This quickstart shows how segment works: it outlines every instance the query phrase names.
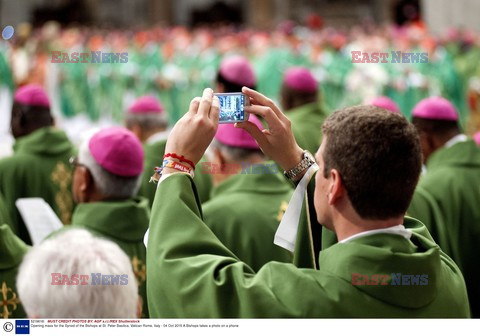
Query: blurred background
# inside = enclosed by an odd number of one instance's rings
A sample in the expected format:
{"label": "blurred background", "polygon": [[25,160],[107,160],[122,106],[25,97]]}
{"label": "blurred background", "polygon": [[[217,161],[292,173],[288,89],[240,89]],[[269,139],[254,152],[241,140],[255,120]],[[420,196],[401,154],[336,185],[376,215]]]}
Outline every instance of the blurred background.
{"label": "blurred background", "polygon": [[[480,0],[470,0],[165,0],[0,0],[0,27],[2,34],[0,41],[0,157],[11,153],[12,138],[9,134],[9,123],[12,94],[18,86],[29,83],[41,83],[48,91],[58,126],[64,129],[76,144],[82,133],[90,128],[122,123],[127,106],[138,96],[148,94],[156,95],[165,106],[171,126],[186,110],[191,98],[201,94],[203,87],[212,86],[222,57],[239,53],[249,58],[254,66],[258,82],[257,90],[278,101],[283,72],[290,66],[301,65],[310,67],[319,83],[321,101],[327,111],[362,102],[379,95],[386,95],[396,101],[405,116],[409,117],[413,106],[422,98],[432,95],[441,95],[451,100],[460,112],[462,125],[469,136],[480,128]],[[351,50],[367,52],[428,52],[428,63],[352,63]],[[52,63],[52,50],[68,53],[94,51],[128,53],[128,63]]]}

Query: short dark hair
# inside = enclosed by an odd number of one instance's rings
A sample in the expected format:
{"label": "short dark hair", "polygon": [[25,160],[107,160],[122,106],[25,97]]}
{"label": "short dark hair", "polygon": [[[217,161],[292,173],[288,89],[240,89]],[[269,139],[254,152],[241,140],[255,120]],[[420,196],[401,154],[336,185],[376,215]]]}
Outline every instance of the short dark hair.
{"label": "short dark hair", "polygon": [[282,104],[284,108],[288,110],[296,108],[301,106],[319,101],[319,95],[318,91],[310,92],[306,92],[290,88],[284,84],[283,84],[281,88],[281,94]]}
{"label": "short dark hair", "polygon": [[12,107],[11,122],[12,132],[15,138],[22,136],[27,135],[40,128],[46,127],[53,126],[54,120],[51,114],[49,107],[39,106],[35,106],[27,105],[16,102],[14,102]]}
{"label": "short dark hair", "polygon": [[413,117],[412,122],[419,132],[424,132],[436,135],[440,137],[450,137],[451,132],[458,133],[460,132],[458,121],[442,120],[424,119],[424,118]]}
{"label": "short dark hair", "polygon": [[358,214],[364,219],[381,220],[404,215],[410,203],[421,172],[421,148],[416,128],[402,116],[372,105],[350,107],[337,111],[325,120],[322,128],[326,139],[325,149],[323,155],[325,165],[323,174],[326,178],[331,169],[335,169],[339,172],[352,205]]}
{"label": "short dark hair", "polygon": [[[218,71],[217,74],[216,81],[224,86],[224,89],[225,93],[234,92],[241,92],[242,88],[244,85],[237,84],[232,82],[228,80]],[[248,87],[256,91],[256,85],[252,85],[254,86],[250,86]]]}

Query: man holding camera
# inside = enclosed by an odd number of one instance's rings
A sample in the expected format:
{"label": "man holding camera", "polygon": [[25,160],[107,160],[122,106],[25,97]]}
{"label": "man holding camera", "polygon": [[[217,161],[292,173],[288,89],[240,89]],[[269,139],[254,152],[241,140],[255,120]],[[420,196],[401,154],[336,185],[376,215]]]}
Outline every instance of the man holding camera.
{"label": "man holding camera", "polygon": [[[318,270],[297,268],[290,264],[269,262],[257,274],[224,246],[202,221],[200,205],[196,197],[191,177],[173,168],[163,170],[152,211],[147,259],[149,311],[153,317],[469,317],[469,307],[464,280],[456,264],[443,253],[420,222],[404,216],[418,180],[421,168],[421,150],[415,128],[403,117],[373,106],[358,106],[337,111],[326,120],[323,126],[323,141],[315,157],[319,169],[311,183],[315,183],[314,202],[318,222],[336,233],[339,242],[320,252]],[[253,136],[264,153],[281,165],[297,182],[314,163],[310,155],[298,146],[292,134],[290,122],[272,101],[255,91],[244,88],[243,93],[250,97],[252,105],[247,112],[263,117],[269,128],[262,131],[250,122],[238,124]],[[177,122],[167,141],[166,152],[182,155],[195,163],[199,161],[215,134],[219,116],[219,102],[211,89],[205,89],[202,98],[193,100],[187,113]],[[428,281],[413,281],[422,277]]]}

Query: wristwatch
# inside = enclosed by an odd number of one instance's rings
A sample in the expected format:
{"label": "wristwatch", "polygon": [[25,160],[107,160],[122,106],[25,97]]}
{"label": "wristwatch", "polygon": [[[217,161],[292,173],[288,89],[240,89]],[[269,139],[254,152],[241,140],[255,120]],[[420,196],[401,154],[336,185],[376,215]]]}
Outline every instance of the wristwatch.
{"label": "wristwatch", "polygon": [[307,150],[306,149],[303,153],[303,158],[296,166],[291,169],[287,171],[284,171],[284,175],[289,179],[291,180],[301,173],[305,170],[312,166],[315,162],[315,160],[312,154]]}

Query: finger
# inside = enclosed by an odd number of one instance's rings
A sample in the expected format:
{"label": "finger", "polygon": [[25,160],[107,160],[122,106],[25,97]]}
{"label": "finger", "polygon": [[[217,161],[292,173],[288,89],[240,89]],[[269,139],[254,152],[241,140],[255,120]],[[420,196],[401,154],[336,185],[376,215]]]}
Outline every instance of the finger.
{"label": "finger", "polygon": [[210,88],[206,88],[203,92],[203,93],[200,104],[198,109],[198,113],[197,114],[203,117],[208,118],[208,117],[212,103],[213,97],[213,90]]}
{"label": "finger", "polygon": [[188,112],[192,114],[196,114],[198,110],[200,104],[201,98],[199,97],[194,97],[190,103],[190,104]]}
{"label": "finger", "polygon": [[260,105],[257,101],[256,102],[254,98],[250,98],[250,104],[253,105]]}
{"label": "finger", "polygon": [[215,128],[217,128],[219,120],[220,102],[218,97],[214,96],[213,98],[212,105],[210,111],[209,117],[213,122],[215,126]]}
{"label": "finger", "polygon": [[260,147],[263,148],[268,146],[269,144],[268,140],[263,132],[253,123],[249,121],[245,121],[247,122],[235,123],[234,126],[236,128],[241,128],[248,132],[257,142]]}
{"label": "finger", "polygon": [[251,98],[251,101],[253,99],[257,104],[270,107],[275,114],[279,117],[283,117],[284,115],[283,114],[273,101],[262,94],[258,92],[247,87],[243,87],[242,92]]}
{"label": "finger", "polygon": [[249,113],[254,114],[261,117],[265,120],[267,124],[269,129],[282,127],[281,122],[279,118],[272,110],[272,109],[264,106],[258,105],[253,105],[251,106],[247,106],[245,107],[245,111]]}
{"label": "finger", "polygon": [[268,135],[272,135],[270,131],[271,130],[265,129],[263,129],[262,132],[263,134]]}

